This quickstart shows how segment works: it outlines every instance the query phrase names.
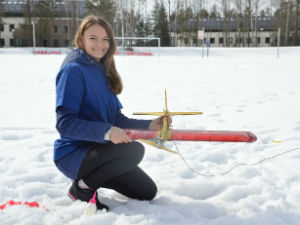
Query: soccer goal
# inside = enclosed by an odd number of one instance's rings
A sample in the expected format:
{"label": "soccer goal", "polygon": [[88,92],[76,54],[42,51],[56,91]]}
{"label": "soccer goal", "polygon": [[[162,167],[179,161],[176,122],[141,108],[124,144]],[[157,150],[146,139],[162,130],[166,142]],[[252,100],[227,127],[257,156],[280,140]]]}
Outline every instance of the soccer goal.
{"label": "soccer goal", "polygon": [[154,37],[115,37],[116,42],[117,46],[117,50],[116,54],[119,55],[150,55],[156,54],[160,55],[160,38]]}

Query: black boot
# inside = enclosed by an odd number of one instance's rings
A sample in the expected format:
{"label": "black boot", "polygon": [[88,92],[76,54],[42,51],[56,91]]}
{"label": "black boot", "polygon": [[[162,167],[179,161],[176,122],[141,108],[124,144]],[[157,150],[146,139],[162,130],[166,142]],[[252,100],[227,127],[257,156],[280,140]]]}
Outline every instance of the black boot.
{"label": "black boot", "polygon": [[[92,198],[95,191],[95,190],[88,188],[84,188],[84,189],[79,187],[77,181],[73,181],[73,182],[69,190],[68,195],[73,201],[78,200],[89,202],[91,198]],[[96,203],[97,209],[101,210],[106,209],[104,210],[109,211],[109,207],[101,203],[100,202],[98,198],[98,193],[96,193]]]}

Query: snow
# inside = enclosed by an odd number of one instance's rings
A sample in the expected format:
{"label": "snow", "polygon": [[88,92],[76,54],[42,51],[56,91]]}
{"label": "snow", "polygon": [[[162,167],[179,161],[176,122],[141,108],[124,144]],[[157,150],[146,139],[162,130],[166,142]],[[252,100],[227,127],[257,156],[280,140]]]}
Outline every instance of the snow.
{"label": "snow", "polygon": [[[55,76],[65,55],[31,55],[29,49],[0,49],[0,205],[12,199],[16,201],[37,201],[49,210],[24,206],[12,206],[0,211],[1,225],[22,224],[38,225],[43,224],[111,224],[168,225],[173,224],[246,225],[296,225],[300,223],[300,175],[299,151],[300,139],[300,75],[299,71],[300,47],[280,48],[280,57],[276,58],[276,48],[225,49],[221,48],[211,49],[209,58],[202,58],[201,48],[161,48],[160,56],[154,51],[154,57],[138,56],[116,56],[116,64],[124,82],[124,90],[120,97],[126,115],[135,118],[153,118],[148,116],[131,116],[134,111],[162,111],[164,104],[164,90],[167,89],[169,111],[203,111],[203,115],[173,117],[173,127],[180,129],[236,130],[248,130],[256,134],[258,139],[255,143],[249,143],[180,142],[176,143],[184,159],[197,173],[191,170],[179,156],[145,145],[146,151],[144,159],[140,165],[157,183],[159,190],[156,198],[152,202],[128,199],[113,191],[104,189],[99,190],[101,201],[109,205],[111,209],[109,213],[99,212],[93,217],[82,216],[87,203],[73,202],[66,196],[70,181],[57,170],[52,160],[53,154],[53,142],[58,136],[55,127]],[[292,149],[295,150],[255,165],[259,161]],[[169,142],[167,146],[176,150],[174,143]]]}

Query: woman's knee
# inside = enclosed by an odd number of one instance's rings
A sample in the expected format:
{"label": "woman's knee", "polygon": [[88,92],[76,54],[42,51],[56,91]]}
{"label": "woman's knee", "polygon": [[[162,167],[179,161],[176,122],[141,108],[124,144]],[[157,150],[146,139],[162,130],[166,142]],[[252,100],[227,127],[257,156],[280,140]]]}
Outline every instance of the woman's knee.
{"label": "woman's knee", "polygon": [[157,193],[157,187],[154,183],[150,190],[147,196],[146,200],[150,200],[148,201],[152,200],[156,197]]}
{"label": "woman's knee", "polygon": [[144,190],[143,196],[140,196],[139,200],[143,200],[150,201],[154,199],[156,197],[157,193],[157,187],[155,183],[154,184],[154,181],[152,185],[148,185]]}
{"label": "woman's knee", "polygon": [[140,143],[135,141],[124,145],[127,151],[126,152],[126,156],[132,160],[130,161],[134,161],[137,165],[143,159],[145,151],[144,146]]}

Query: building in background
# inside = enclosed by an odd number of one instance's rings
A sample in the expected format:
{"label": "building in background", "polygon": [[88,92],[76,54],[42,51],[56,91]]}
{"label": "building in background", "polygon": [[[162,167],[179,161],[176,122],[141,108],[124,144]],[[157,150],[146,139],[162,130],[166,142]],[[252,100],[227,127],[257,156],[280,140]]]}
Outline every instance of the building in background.
{"label": "building in background", "polygon": [[72,45],[72,41],[77,28],[85,14],[85,0],[76,0],[52,1],[42,0],[38,1],[34,0],[4,0],[0,6],[0,47],[20,47],[33,46],[33,26],[35,27],[36,45],[44,47],[68,47]]}
{"label": "building in background", "polygon": [[[194,21],[192,20],[187,23],[185,32],[175,32],[174,22],[171,26],[171,42],[173,46],[201,46],[203,43],[212,47],[266,47],[273,46],[277,44],[277,31],[276,27],[274,23],[274,18],[270,16],[268,17],[258,17],[257,21],[257,25],[256,29],[250,29],[250,24],[248,29],[240,29],[238,23],[236,19],[232,18],[227,21],[224,20],[224,18],[213,18],[201,19],[196,26]],[[202,37],[199,37],[198,32],[202,33]],[[194,28],[197,26],[198,30]]]}

